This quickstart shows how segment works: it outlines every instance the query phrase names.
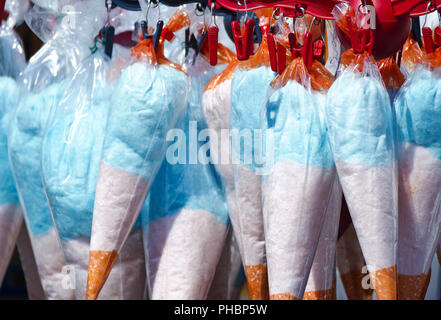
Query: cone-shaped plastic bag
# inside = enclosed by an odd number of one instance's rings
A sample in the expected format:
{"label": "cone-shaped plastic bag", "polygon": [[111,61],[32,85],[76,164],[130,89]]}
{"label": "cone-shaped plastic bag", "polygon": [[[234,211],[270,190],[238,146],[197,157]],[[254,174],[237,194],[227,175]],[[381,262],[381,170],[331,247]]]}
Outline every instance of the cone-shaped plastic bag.
{"label": "cone-shaped plastic bag", "polygon": [[396,299],[396,260],[397,228],[397,182],[393,120],[393,114],[388,94],[381,77],[380,73],[371,56],[367,54],[354,55],[352,49],[343,54],[341,73],[328,92],[327,101],[327,119],[331,144],[339,177],[352,219],[378,299]]}
{"label": "cone-shaped plastic bag", "polygon": [[[132,49],[134,61],[122,71],[111,98],[111,103],[99,172],[94,206],[92,231],[89,260],[87,299],[96,299],[108,276],[137,218],[153,180],[164,158],[167,144],[166,137],[169,130],[173,128],[185,109],[188,84],[187,76],[180,67],[165,59],[163,55],[163,39],[161,39],[156,55],[151,38],[147,38]],[[166,28],[173,32],[189,24],[188,16],[181,10],[167,22]]]}
{"label": "cone-shaped plastic bag", "polygon": [[[75,3],[75,11],[82,19],[82,23],[65,25],[61,23],[56,26],[55,36],[44,45],[30,60],[20,79],[22,85],[21,100],[12,117],[8,138],[10,162],[29,234],[43,288],[48,299],[74,299],[73,288],[67,266],[43,188],[40,172],[40,162],[41,144],[46,123],[51,107],[63,93],[64,80],[67,76],[72,75],[80,60],[90,52],[88,43],[84,43],[83,35],[90,37],[88,31],[97,22],[93,19],[88,19],[86,13],[90,10],[94,11],[92,2],[85,1],[80,3]],[[95,11],[101,12],[106,10]]]}
{"label": "cone-shaped plastic bag", "polygon": [[[104,49],[100,44],[98,50],[85,59],[77,69],[60,99],[53,107],[43,140],[41,162],[43,182],[50,207],[61,241],[65,257],[75,276],[75,291],[76,299],[84,299],[86,292],[87,274],[89,258],[89,248],[92,225],[92,216],[96,185],[113,85],[113,63],[117,64],[120,57],[119,46],[115,45],[112,62],[104,53]],[[115,264],[114,269],[101,293],[100,298],[107,299],[143,299],[145,292],[145,263],[143,255],[142,233],[139,222],[135,227]]]}
{"label": "cone-shaped plastic bag", "polygon": [[[348,300],[372,300],[373,296],[373,290],[370,286],[368,280],[369,275],[367,270],[366,265],[354,227],[352,223],[351,223],[342,235],[338,241],[337,248],[337,265],[341,280]],[[348,206],[345,203],[342,207]]]}
{"label": "cone-shaped plastic bag", "polygon": [[[336,300],[336,272],[335,274],[336,264],[335,260],[336,252],[336,245],[341,207],[342,190],[337,178],[335,179],[328,205],[326,210],[324,223],[321,231],[318,245],[309,276],[303,299],[306,300]],[[328,79],[320,79],[329,85],[331,76],[320,64],[314,63],[317,73],[325,75]],[[325,100],[319,104],[319,113],[323,123],[325,123]],[[318,78],[317,80],[313,78],[313,87],[317,88],[322,86]],[[323,92],[316,97],[323,100],[327,97]]]}
{"label": "cone-shaped plastic bag", "polygon": [[[277,77],[271,85],[273,90],[264,108],[263,121],[266,136],[273,135],[274,146],[267,145],[267,156],[270,148],[273,147],[273,160],[262,182],[262,197],[269,285],[270,299],[302,299],[311,269],[331,196],[333,192],[332,188],[336,179],[336,172],[328,139],[324,115],[325,95],[311,90],[326,91],[332,82],[333,76],[325,71],[322,76],[321,71],[326,70],[318,61],[314,61],[313,67],[308,71],[301,57],[293,60],[281,75]],[[321,271],[324,277],[333,277],[335,265],[334,261],[328,263],[332,272]],[[334,209],[327,212],[333,216],[340,213]],[[311,283],[316,289],[311,295],[317,294],[320,289]],[[335,253],[336,239],[335,230],[334,241],[333,250]],[[337,230],[336,222],[332,229]]]}
{"label": "cone-shaped plastic bag", "polygon": [[209,158],[209,142],[205,140],[210,135],[203,115],[201,105],[203,89],[211,78],[226,66],[220,65],[212,68],[204,56],[198,55],[194,65],[187,65],[186,71],[190,79],[190,88],[185,116],[180,119],[168,139],[172,141],[168,146],[166,156],[151,188],[149,209],[141,212],[145,243],[149,284],[149,296],[153,299],[205,299],[207,295],[221,255],[229,223],[227,207],[221,182]]}
{"label": "cone-shaped plastic bag", "polygon": [[[261,196],[261,188],[260,175],[255,171],[258,169],[254,159],[258,153],[254,145],[256,131],[260,130],[260,112],[266,98],[270,82],[274,79],[275,73],[271,70],[266,35],[264,33],[262,41],[256,53],[247,60],[239,62],[233,74],[231,85],[231,109],[229,123],[231,131],[231,144],[234,181],[234,191],[235,211],[230,210],[230,214],[240,247],[248,284],[248,288],[251,299],[263,300],[268,299],[268,283]],[[243,136],[243,150],[241,141]],[[236,211],[236,217],[232,216]]]}
{"label": "cone-shaped plastic bag", "polygon": [[[441,89],[441,69],[433,70],[433,60],[422,59],[412,72],[396,99],[394,104],[397,120],[399,146],[398,151],[399,183],[399,221],[398,254],[398,299],[424,299],[426,292],[429,271],[438,242],[441,222]],[[415,45],[412,51],[418,56],[425,56]],[[408,60],[412,60],[413,56],[409,54]]]}
{"label": "cone-shaped plastic bag", "polygon": [[232,166],[230,137],[229,122],[230,112],[231,84],[233,72],[237,64],[237,59],[229,63],[225,70],[211,79],[204,91],[202,98],[202,106],[206,122],[213,135],[210,139],[210,155],[213,160],[217,172],[222,180],[228,205],[228,210],[237,244],[240,254],[243,253],[240,247],[240,241],[236,239],[240,237],[239,226],[237,220],[238,215],[234,191],[234,178]]}

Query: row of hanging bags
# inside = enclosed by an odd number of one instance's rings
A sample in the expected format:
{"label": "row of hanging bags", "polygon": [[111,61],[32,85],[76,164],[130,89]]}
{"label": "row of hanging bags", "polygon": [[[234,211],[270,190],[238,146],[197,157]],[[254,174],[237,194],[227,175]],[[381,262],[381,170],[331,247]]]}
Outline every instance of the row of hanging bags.
{"label": "row of hanging bags", "polygon": [[403,49],[403,63],[409,75],[394,103],[398,136],[398,150],[399,192],[398,196],[399,204],[398,270],[398,299],[424,299],[430,279],[430,269],[437,245],[441,228],[441,97],[441,48],[428,53],[429,44],[425,42],[422,50],[414,39],[409,38]]}
{"label": "row of hanging bags", "polygon": [[[113,266],[137,219],[149,190],[165,156],[167,144],[166,139],[168,131],[174,127],[185,110],[188,87],[188,78],[182,67],[165,59],[163,52],[163,39],[159,39],[158,24],[155,29],[158,38],[147,35],[131,50],[131,57],[128,61],[128,65],[123,69],[110,98],[111,102],[98,174],[93,214],[86,299],[96,299],[111,271]],[[165,27],[168,31],[173,32],[190,23],[184,14],[176,14],[170,19]],[[147,13],[146,3],[140,2],[143,8],[143,13]],[[159,46],[154,40],[159,40]],[[145,32],[149,30],[147,25]]]}
{"label": "row of hanging bags", "polygon": [[[393,300],[397,298],[397,256],[398,206],[397,201],[398,183],[395,149],[394,120],[390,99],[377,66],[369,51],[350,49],[342,54],[341,65],[337,79],[328,92],[326,107],[326,112],[330,141],[339,178],[369,273],[378,299]],[[333,13],[339,26],[343,30],[355,29],[354,14],[350,14],[349,4],[343,3],[335,7]]]}

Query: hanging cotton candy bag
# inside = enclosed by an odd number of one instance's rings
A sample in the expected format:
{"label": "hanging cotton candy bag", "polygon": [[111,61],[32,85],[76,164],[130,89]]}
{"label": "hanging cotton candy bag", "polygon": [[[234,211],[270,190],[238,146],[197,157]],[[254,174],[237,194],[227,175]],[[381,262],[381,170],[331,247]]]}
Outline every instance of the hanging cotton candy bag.
{"label": "hanging cotton candy bag", "polygon": [[[112,91],[115,79],[112,79],[119,59],[124,59],[121,55],[122,49],[115,45],[113,59],[106,55],[104,45],[99,40],[92,49],[92,53],[82,61],[66,88],[59,101],[53,106],[42,144],[41,168],[45,190],[67,262],[75,271],[75,294],[77,299],[84,299],[86,292],[87,274],[89,258],[89,248],[92,225],[92,216],[96,185]],[[130,235],[127,244],[115,265],[114,271],[109,278],[107,284],[103,289],[100,298],[107,299],[143,299],[145,292],[145,272],[141,231],[139,222]],[[90,34],[91,46],[93,43],[93,34],[98,34],[98,29]],[[102,30],[104,42],[106,39]]]}
{"label": "hanging cotton candy bag", "polygon": [[[138,216],[147,194],[166,153],[166,137],[169,130],[173,128],[185,109],[188,84],[187,76],[181,67],[167,60],[163,55],[163,39],[155,51],[153,38],[148,37],[137,44],[131,51],[132,58],[128,66],[123,70],[113,91],[98,176],[94,206],[89,262],[87,299],[96,299],[106,280]],[[171,33],[189,24],[189,20],[182,11],[170,19],[166,27]]]}
{"label": "hanging cotton candy bag", "polygon": [[[13,115],[11,121],[8,140],[10,161],[24,214],[26,225],[28,229],[42,285],[48,299],[74,299],[72,287],[69,276],[64,287],[62,282],[69,269],[64,257],[43,188],[40,172],[40,162],[41,142],[51,106],[56,102],[63,92],[64,81],[66,77],[72,74],[80,59],[86,55],[89,50],[88,46],[82,40],[82,28],[93,22],[84,20],[84,24],[63,24],[61,18],[49,27],[54,34],[30,60],[19,81],[21,85],[20,102]],[[87,3],[75,4],[76,12],[80,17],[86,11]],[[30,11],[25,17],[27,21],[32,21],[34,11]],[[47,16],[52,16],[52,12],[47,12]]]}
{"label": "hanging cotton candy bag", "polygon": [[[266,33],[263,32],[262,42],[254,55],[247,60],[239,61],[232,76],[231,87],[231,109],[229,119],[229,125],[231,137],[231,156],[234,181],[234,206],[232,211],[230,208],[230,216],[241,251],[251,299],[264,300],[269,298],[263,221],[260,184],[260,175],[257,171],[259,164],[255,160],[255,156],[260,156],[253,142],[258,139],[260,127],[260,110],[265,101],[270,82],[274,79],[275,73],[271,70]],[[268,27],[269,19],[263,15],[261,19],[263,30]],[[247,137],[242,149],[241,138],[242,132]]]}
{"label": "hanging cotton candy bag", "polygon": [[[321,233],[328,227],[332,230],[336,230],[335,216],[339,217],[338,205],[329,211],[330,219],[327,226],[323,226],[336,175],[334,163],[327,135],[324,114],[325,95],[313,91],[325,92],[332,82],[332,76],[318,61],[314,61],[312,74],[304,64],[302,57],[294,59],[281,74],[271,84],[273,91],[270,95],[263,113],[263,125],[265,136],[272,135],[274,159],[262,183],[262,197],[270,295],[271,299],[302,299],[310,273]],[[321,252],[319,256],[323,261],[317,261],[316,266],[324,263],[323,268],[328,264],[332,272],[321,270],[323,277],[330,279],[319,280],[313,275],[306,299],[328,294],[332,289],[334,261],[326,261],[326,256],[320,256]],[[331,251],[335,252],[335,234]]]}
{"label": "hanging cotton candy bag", "polygon": [[[441,112],[441,81],[440,58],[439,53],[427,54],[420,49],[415,44],[413,52],[423,57],[416,65],[397,97],[394,106],[395,107],[399,146],[398,152],[399,188],[399,226],[398,249],[398,299],[424,299],[430,277],[430,268],[439,238],[441,219],[440,205],[441,195],[441,130],[440,116]],[[409,53],[405,60],[406,64],[416,55]]]}

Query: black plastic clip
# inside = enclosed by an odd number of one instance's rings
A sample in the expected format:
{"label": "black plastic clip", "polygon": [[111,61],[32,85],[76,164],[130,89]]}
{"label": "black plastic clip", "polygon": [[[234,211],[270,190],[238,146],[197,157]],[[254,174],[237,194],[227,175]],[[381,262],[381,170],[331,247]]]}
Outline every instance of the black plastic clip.
{"label": "black plastic clip", "polygon": [[114,43],[115,29],[113,26],[109,25],[105,26],[101,29],[101,36],[104,43],[104,51],[107,56],[111,59],[112,57]]}
{"label": "black plastic clip", "polygon": [[189,51],[190,47],[191,48],[195,51],[193,58],[192,65],[194,65],[196,60],[196,58],[200,52],[203,43],[208,34],[208,30],[205,30],[196,38],[193,32],[190,36],[190,28],[186,28],[185,33],[185,55],[187,58]]}
{"label": "black plastic clip", "polygon": [[148,31],[148,26],[146,21],[144,20],[145,21],[141,21],[141,23],[136,22],[135,25],[135,34],[138,36],[140,28],[142,33],[143,39],[152,38],[153,38],[153,46],[156,53],[159,43],[159,42],[164,25],[164,23],[162,20],[158,20],[156,28],[153,34],[149,34]]}

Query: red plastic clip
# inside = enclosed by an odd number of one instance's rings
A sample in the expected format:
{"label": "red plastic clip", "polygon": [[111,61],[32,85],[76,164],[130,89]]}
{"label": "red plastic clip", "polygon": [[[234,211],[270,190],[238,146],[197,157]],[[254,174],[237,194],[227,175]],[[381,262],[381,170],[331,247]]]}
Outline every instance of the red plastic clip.
{"label": "red plastic clip", "polygon": [[434,33],[434,43],[436,47],[441,47],[441,26],[439,26],[435,28]]}
{"label": "red plastic clip", "polygon": [[274,40],[274,36],[273,34],[268,32],[267,35],[267,40],[270,60],[271,70],[278,73],[279,74],[283,73],[286,67],[286,49],[283,45],[278,42],[276,46],[276,41]]}
{"label": "red plastic clip", "polygon": [[274,35],[271,33],[267,33],[267,40],[269,53],[271,69],[273,72],[277,72],[277,59],[276,48],[275,44]]}
{"label": "red plastic clip", "polygon": [[[291,51],[293,57],[302,57],[305,65],[309,69],[312,65],[313,60],[314,56],[314,52],[312,38],[312,34],[311,32],[307,32],[305,36],[304,43],[302,47],[301,48],[297,48],[298,43],[296,37],[295,33],[290,33],[288,36],[290,44]],[[321,53],[320,56],[321,58]]]}
{"label": "red plastic clip", "polygon": [[366,52],[372,54],[373,47],[374,43],[374,36],[372,28],[365,29],[361,28],[353,27],[350,15],[346,13],[346,18],[349,28],[350,38],[353,50],[355,54],[360,54]]}
{"label": "red plastic clip", "polygon": [[435,47],[432,36],[433,36],[433,34],[432,29],[428,27],[424,27],[422,30],[422,36],[424,41],[424,45],[427,53],[432,53],[435,51]]}
{"label": "red plastic clip", "polygon": [[277,72],[278,74],[282,74],[286,67],[286,49],[281,43],[277,42]]}
{"label": "red plastic clip", "polygon": [[209,59],[210,65],[214,66],[217,65],[217,58],[218,40],[218,36],[219,30],[217,26],[213,26],[208,28],[208,32],[209,50]]}
{"label": "red plastic clip", "polygon": [[251,53],[252,43],[254,28],[255,24],[253,19],[247,19],[245,26],[245,30],[243,36],[240,29],[240,25],[238,21],[232,21],[231,26],[234,40],[236,48],[236,52],[238,60],[244,60],[248,59]]}

